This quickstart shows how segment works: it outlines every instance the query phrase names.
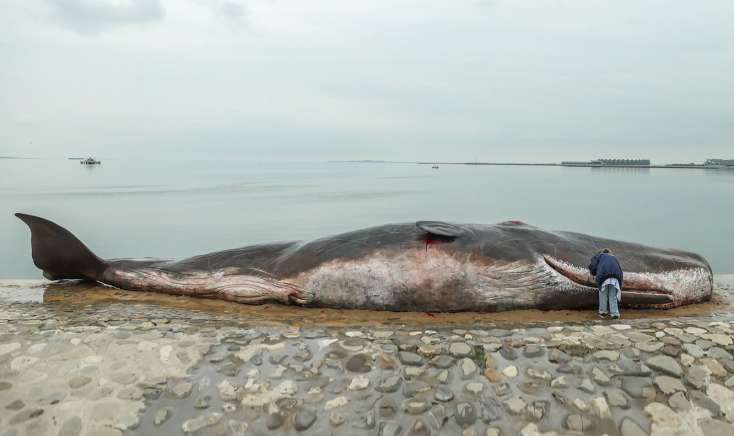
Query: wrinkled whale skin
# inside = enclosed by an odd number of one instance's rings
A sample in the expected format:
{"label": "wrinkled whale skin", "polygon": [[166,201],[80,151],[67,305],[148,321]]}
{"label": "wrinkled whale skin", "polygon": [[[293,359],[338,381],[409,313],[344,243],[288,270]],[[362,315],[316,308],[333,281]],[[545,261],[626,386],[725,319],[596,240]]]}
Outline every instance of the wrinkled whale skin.
{"label": "wrinkled whale skin", "polygon": [[445,312],[468,311],[490,312],[517,309],[574,309],[594,307],[597,301],[596,285],[585,266],[591,256],[603,248],[610,248],[620,261],[625,272],[621,303],[626,306],[666,308],[708,300],[712,293],[713,274],[706,260],[696,254],[678,250],[656,248],[569,232],[545,231],[517,221],[509,221],[492,225],[460,224],[432,221],[378,226],[306,242],[285,242],[250,246],[206,254],[177,261],[164,260],[100,259],[67,230],[45,219],[25,214],[15,214],[31,227],[34,262],[49,279],[86,279],[123,289],[218,299],[249,304],[277,302],[307,306],[400,311],[426,311]]}

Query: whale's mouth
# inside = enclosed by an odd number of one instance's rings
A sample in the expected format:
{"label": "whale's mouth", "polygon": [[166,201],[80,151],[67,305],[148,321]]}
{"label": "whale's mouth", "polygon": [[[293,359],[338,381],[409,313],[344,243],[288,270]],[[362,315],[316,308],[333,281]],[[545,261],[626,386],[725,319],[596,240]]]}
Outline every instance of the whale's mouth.
{"label": "whale's mouth", "polygon": [[[626,273],[622,288],[622,301],[628,306],[649,307],[666,308],[676,306],[681,303],[676,302],[672,291],[666,288],[665,280],[657,278],[652,274]],[[543,256],[547,265],[577,287],[582,287],[592,291],[596,291],[597,285],[593,277],[586,269],[568,263],[554,258],[548,255]]]}

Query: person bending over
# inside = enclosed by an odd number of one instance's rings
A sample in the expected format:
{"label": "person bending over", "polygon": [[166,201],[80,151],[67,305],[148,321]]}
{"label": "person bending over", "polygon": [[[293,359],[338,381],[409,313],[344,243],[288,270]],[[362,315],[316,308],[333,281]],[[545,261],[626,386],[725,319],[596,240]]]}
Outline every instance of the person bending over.
{"label": "person bending over", "polygon": [[621,291],[623,280],[623,272],[619,262],[609,249],[605,248],[600,252],[593,256],[589,265],[589,272],[594,276],[599,287],[599,317],[606,318],[611,315],[612,319],[619,319],[620,315],[619,308],[619,303],[621,300]]}

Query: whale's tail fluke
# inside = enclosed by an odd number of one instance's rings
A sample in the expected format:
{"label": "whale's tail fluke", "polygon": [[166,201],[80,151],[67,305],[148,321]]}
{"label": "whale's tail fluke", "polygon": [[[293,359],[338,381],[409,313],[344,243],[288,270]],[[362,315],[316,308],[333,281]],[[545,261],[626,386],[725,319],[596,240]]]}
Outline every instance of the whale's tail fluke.
{"label": "whale's tail fluke", "polygon": [[79,279],[98,280],[107,266],[105,262],[94,254],[77,238],[70,232],[62,227],[48,220],[35,216],[19,213],[14,214],[28,225],[31,231],[32,257],[35,265],[43,271],[43,276],[51,280],[68,279]]}

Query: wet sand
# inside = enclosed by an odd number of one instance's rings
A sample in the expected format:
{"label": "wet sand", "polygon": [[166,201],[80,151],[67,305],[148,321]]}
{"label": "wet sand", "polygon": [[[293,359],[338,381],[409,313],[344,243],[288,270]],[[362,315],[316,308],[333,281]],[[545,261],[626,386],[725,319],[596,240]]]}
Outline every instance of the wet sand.
{"label": "wet sand", "polygon": [[[10,281],[0,282],[0,289],[17,301],[40,301],[62,305],[105,307],[109,305],[140,304],[164,308],[195,311],[201,314],[266,325],[338,326],[353,325],[374,325],[459,326],[493,324],[519,324],[543,322],[580,323],[599,320],[594,310],[557,310],[551,311],[523,310],[493,313],[477,313],[473,312],[453,313],[397,312],[311,308],[270,304],[252,306],[221,301],[143,292],[126,291],[84,282]],[[718,275],[716,279],[715,291],[711,301],[667,310],[649,310],[629,309],[623,310],[623,320],[658,319],[689,317],[709,317],[734,313],[734,275]]]}

